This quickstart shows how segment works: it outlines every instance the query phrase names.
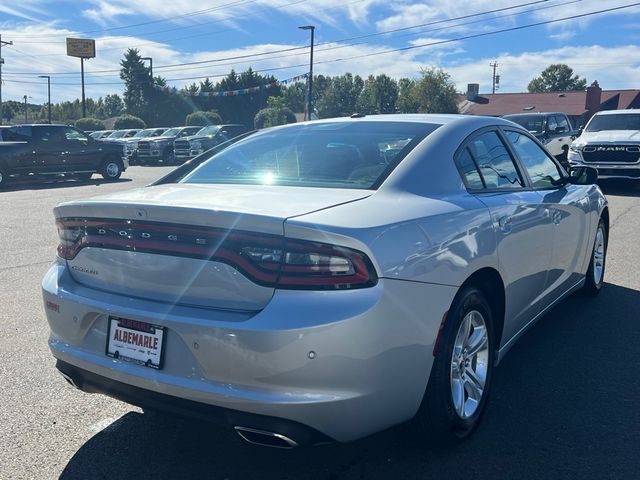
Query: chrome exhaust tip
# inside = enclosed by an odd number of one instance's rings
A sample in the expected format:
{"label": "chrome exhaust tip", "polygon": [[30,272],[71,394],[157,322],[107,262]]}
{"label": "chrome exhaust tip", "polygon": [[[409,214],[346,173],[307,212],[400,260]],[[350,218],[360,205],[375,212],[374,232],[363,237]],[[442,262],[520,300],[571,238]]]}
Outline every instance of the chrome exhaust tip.
{"label": "chrome exhaust tip", "polygon": [[292,449],[299,446],[297,442],[284,435],[272,432],[239,426],[234,426],[234,428],[240,437],[248,443],[275,448],[288,449]]}
{"label": "chrome exhaust tip", "polygon": [[59,372],[68,383],[77,389],[81,389],[80,388],[75,382],[72,377],[60,371]]}

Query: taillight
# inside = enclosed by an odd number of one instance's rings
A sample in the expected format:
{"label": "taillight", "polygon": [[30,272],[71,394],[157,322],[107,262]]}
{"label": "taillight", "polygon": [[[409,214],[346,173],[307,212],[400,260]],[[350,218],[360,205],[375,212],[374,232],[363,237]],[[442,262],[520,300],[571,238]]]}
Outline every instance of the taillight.
{"label": "taillight", "polygon": [[365,254],[349,248],[298,240],[285,240],[285,253],[281,267],[278,285],[282,288],[327,289],[338,289],[361,288],[374,285],[377,281],[377,276],[371,262]]}
{"label": "taillight", "polygon": [[309,241],[285,239],[279,236],[213,228],[117,220],[91,219],[66,219],[57,221],[59,237],[58,256],[71,261],[84,247],[106,248],[211,260],[231,265],[259,285],[288,289],[346,289],[370,287],[377,283],[377,275],[371,262],[365,254],[350,248]]}

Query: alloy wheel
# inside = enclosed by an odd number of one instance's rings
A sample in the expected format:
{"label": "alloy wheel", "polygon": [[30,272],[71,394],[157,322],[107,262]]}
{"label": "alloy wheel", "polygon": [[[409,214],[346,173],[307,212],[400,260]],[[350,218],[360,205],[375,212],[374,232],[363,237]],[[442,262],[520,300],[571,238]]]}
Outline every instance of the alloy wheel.
{"label": "alloy wheel", "polygon": [[595,284],[599,285],[602,280],[603,275],[604,271],[605,253],[605,236],[603,228],[600,226],[597,231],[596,236],[593,253],[593,279]]}
{"label": "alloy wheel", "polygon": [[450,378],[452,401],[457,415],[462,419],[467,419],[473,416],[479,406],[483,396],[489,368],[489,343],[487,327],[483,315],[476,310],[472,310],[465,316],[460,325],[456,336],[451,361]]}

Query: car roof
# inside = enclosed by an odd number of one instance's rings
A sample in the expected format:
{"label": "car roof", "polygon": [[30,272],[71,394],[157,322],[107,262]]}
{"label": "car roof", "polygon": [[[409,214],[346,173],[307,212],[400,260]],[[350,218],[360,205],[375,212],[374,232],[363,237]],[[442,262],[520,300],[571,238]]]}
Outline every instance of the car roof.
{"label": "car roof", "polygon": [[567,115],[563,112],[525,112],[523,113],[515,113],[511,114],[503,115],[503,119],[504,118],[515,116],[529,116],[550,115]]}
{"label": "car roof", "polygon": [[602,115],[629,114],[640,114],[640,109],[628,109],[626,110],[610,110],[597,112],[594,116],[597,115]]}

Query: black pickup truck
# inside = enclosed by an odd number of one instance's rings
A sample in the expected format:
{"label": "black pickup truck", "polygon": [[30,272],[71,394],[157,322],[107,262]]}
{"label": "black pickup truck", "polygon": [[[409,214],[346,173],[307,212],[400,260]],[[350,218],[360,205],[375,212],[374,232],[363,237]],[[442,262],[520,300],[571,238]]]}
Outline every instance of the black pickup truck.
{"label": "black pickup truck", "polygon": [[95,173],[100,173],[106,180],[116,180],[129,165],[123,155],[123,145],[98,142],[74,127],[63,125],[36,125],[19,125],[3,130],[3,138],[0,142],[0,187],[4,186],[12,177],[29,176],[41,177],[68,174],[87,180]]}

